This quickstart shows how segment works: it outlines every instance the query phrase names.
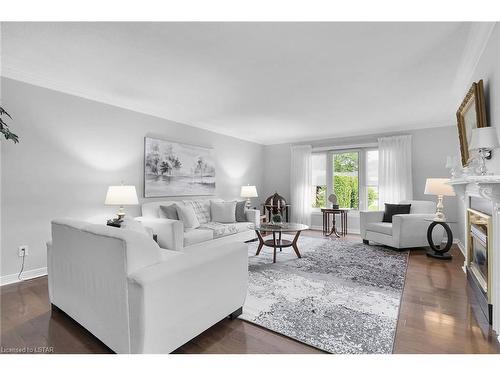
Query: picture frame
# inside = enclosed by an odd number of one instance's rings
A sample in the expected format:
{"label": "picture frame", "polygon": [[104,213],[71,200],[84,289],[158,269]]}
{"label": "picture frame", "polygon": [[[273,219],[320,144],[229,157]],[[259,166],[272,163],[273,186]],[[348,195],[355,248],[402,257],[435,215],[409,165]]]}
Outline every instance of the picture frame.
{"label": "picture frame", "polygon": [[473,128],[487,127],[486,111],[484,95],[483,79],[473,83],[466,95],[456,113],[462,164],[463,168],[467,166],[470,160],[469,146]]}
{"label": "picture frame", "polygon": [[212,148],[194,145],[145,136],[144,141],[144,198],[191,196],[210,196],[215,195],[216,183],[216,165]]}

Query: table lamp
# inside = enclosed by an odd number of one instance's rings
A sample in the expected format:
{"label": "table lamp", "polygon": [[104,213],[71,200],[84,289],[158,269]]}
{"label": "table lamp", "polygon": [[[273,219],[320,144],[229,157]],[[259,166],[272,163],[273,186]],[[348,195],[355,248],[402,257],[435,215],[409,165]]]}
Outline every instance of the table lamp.
{"label": "table lamp", "polygon": [[478,152],[480,159],[479,173],[482,175],[487,175],[488,173],[486,168],[485,159],[490,157],[492,150],[496,148],[500,147],[495,127],[483,127],[479,128],[472,129],[471,141],[469,146],[469,150],[473,150]]}
{"label": "table lamp", "polygon": [[424,194],[429,195],[437,195],[438,201],[436,207],[436,213],[434,219],[436,221],[445,221],[446,219],[443,209],[443,196],[455,196],[455,193],[451,185],[448,185],[447,182],[451,180],[447,178],[427,178],[425,188]]}
{"label": "table lamp", "polygon": [[258,197],[256,186],[252,186],[248,185],[246,186],[242,186],[240,195],[242,198],[246,198],[246,208],[249,209],[251,205],[251,201],[250,198],[257,197]]}
{"label": "table lamp", "polygon": [[124,218],[125,214],[123,206],[128,205],[138,205],[138,200],[135,186],[129,186],[122,185],[118,186],[109,186],[106,196],[105,201],[105,205],[119,206],[119,209],[117,213],[118,219],[121,220]]}

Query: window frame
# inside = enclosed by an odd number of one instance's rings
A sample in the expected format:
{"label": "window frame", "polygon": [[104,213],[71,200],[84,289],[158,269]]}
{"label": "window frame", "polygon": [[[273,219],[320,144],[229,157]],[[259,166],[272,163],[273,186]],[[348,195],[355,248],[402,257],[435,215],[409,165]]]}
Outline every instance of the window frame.
{"label": "window frame", "polygon": [[[333,179],[334,175],[333,160],[335,154],[339,154],[353,152],[358,152],[358,209],[351,209],[350,212],[356,212],[368,210],[368,188],[367,184],[366,155],[367,151],[378,150],[378,147],[361,147],[351,148],[347,147],[345,148],[341,148],[323,151],[313,151],[313,154],[326,154],[326,198],[333,193]],[[319,213],[322,208],[311,207],[312,213]]]}

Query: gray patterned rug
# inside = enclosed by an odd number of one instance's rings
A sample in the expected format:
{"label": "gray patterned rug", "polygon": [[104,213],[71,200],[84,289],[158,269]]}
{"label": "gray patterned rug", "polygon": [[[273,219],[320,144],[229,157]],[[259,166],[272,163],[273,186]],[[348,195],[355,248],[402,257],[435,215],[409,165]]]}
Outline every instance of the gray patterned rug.
{"label": "gray patterned rug", "polygon": [[272,264],[272,248],[264,247],[260,255],[255,257],[257,243],[249,243],[249,289],[243,312],[240,318],[331,353],[392,353],[394,339],[399,309],[406,273],[408,253],[396,251],[377,246],[369,246],[361,243],[301,236],[299,240],[299,249],[303,258],[298,259],[291,248],[287,248],[277,254],[277,263]]}

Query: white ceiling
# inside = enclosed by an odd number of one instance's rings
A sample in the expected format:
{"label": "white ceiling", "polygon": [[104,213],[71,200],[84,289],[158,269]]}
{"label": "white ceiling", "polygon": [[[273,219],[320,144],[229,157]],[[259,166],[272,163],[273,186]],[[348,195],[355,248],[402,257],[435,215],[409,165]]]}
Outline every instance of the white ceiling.
{"label": "white ceiling", "polygon": [[458,97],[467,91],[469,77],[464,77],[476,60],[471,55],[471,42],[477,33],[476,24],[464,23],[2,23],[2,75],[43,86],[263,144],[283,143],[453,124]]}

